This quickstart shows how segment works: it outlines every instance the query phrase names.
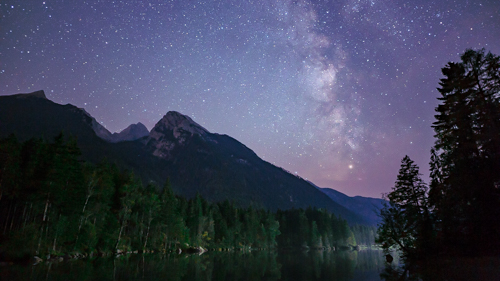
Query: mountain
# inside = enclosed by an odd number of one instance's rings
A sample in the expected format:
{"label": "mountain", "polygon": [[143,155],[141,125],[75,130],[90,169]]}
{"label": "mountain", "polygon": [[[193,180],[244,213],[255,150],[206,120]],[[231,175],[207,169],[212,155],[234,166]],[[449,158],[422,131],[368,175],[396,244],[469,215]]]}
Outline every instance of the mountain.
{"label": "mountain", "polygon": [[153,155],[166,159],[171,159],[171,153],[177,145],[182,147],[194,134],[203,138],[209,135],[208,131],[193,121],[192,119],[177,112],[170,111],[159,121],[151,131],[149,137],[145,142],[153,149]]}
{"label": "mountain", "polygon": [[84,109],[80,109],[91,119],[91,126],[97,136],[109,142],[115,143],[125,141],[130,141],[138,139],[149,135],[149,131],[147,129],[142,123],[132,124],[130,125],[119,133],[110,133],[105,127],[98,123],[96,119],[94,118],[88,113]]}
{"label": "mountain", "polygon": [[380,209],[383,207],[384,199],[364,197],[360,196],[350,197],[340,192],[330,188],[318,188],[328,196],[334,201],[351,211],[369,220],[372,225],[377,225],[380,221]]}
{"label": "mountain", "polygon": [[[84,110],[69,104],[61,105],[48,100],[42,92],[0,97],[0,139],[13,133],[22,141],[34,137],[44,137],[50,140],[61,132],[76,137],[84,159],[95,163],[106,159],[117,164],[122,168],[131,170],[146,183],[153,181],[161,186],[168,177],[176,194],[192,199],[198,193],[208,201],[232,201],[241,206],[263,207],[271,210],[314,207],[323,208],[342,217],[352,223],[370,224],[369,220],[363,216],[348,209],[333,201],[325,194],[303,179],[292,174],[261,159],[250,149],[230,136],[211,133],[188,117],[177,112],[168,112],[154,127],[149,134],[132,141],[112,142],[104,137],[107,130]],[[138,131],[145,132],[139,127]],[[129,132],[136,130],[131,128]]]}
{"label": "mountain", "polygon": [[130,125],[119,133],[114,133],[113,135],[115,139],[115,142],[126,141],[130,141],[139,139],[149,135],[149,132],[145,125],[141,124],[143,123],[138,122],[137,124],[132,124]]}
{"label": "mountain", "polygon": [[142,123],[132,124],[125,129],[118,133],[114,133],[112,134],[106,129],[101,125],[97,123],[94,118],[92,125],[93,129],[99,137],[109,142],[115,143],[125,141],[131,141],[139,139],[149,135],[149,132],[146,127]]}
{"label": "mountain", "polygon": [[253,151],[238,141],[226,135],[213,134],[195,122],[190,118],[177,112],[168,112],[152,129],[148,138],[142,140],[150,153],[168,161],[169,165],[166,168],[172,182],[182,188],[181,193],[189,199],[198,193],[209,201],[231,200],[240,205],[252,205],[258,207],[264,207],[272,210],[296,208],[306,208],[310,206],[314,206],[327,209],[334,213],[352,221],[365,222],[364,218],[349,211],[345,208],[329,199],[326,195],[304,180],[259,158]]}
{"label": "mountain", "polygon": [[163,168],[165,164],[163,160],[148,153],[142,143],[133,141],[110,143],[97,135],[109,132],[84,110],[70,104],[63,105],[54,103],[46,98],[42,90],[34,93],[5,96],[0,96],[0,138],[4,138],[14,133],[20,141],[25,141],[31,138],[43,138],[51,141],[56,136],[62,132],[66,135],[75,137],[85,160],[96,163],[105,160],[116,163],[120,168],[134,171],[136,175],[142,178],[145,182],[154,181],[162,184],[168,176]]}

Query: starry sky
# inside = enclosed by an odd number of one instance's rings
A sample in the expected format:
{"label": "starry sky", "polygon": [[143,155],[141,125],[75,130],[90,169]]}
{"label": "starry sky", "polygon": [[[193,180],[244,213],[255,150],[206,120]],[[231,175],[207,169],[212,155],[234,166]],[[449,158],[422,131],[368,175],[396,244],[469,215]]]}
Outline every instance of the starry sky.
{"label": "starry sky", "polygon": [[59,0],[1,0],[0,8],[0,96],[43,89],[50,100],[63,104],[70,103],[86,110],[111,132],[120,131],[130,124],[140,122],[150,129],[169,111],[174,110],[189,116],[211,132],[230,135],[252,149],[262,158],[322,187],[331,187],[350,196],[358,195],[377,197],[392,190],[402,157],[409,155],[420,167],[425,180],[428,176],[429,151],[434,141],[431,127],[442,68],[450,61],[457,61],[466,48],[484,49],[500,55],[500,1],[354,0],[132,0],[122,1],[100,0],[79,1]]}

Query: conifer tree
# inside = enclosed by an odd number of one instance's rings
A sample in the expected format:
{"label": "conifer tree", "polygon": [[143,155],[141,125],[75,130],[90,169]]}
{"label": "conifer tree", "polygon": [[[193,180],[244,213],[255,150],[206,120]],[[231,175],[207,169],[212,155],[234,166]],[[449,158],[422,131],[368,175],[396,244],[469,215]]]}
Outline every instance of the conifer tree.
{"label": "conifer tree", "polygon": [[471,252],[481,250],[487,252],[500,246],[496,238],[500,233],[500,224],[497,219],[500,214],[500,172],[500,94],[500,57],[489,53],[485,54],[484,50],[475,51],[468,49],[461,57],[462,62],[449,64],[441,70],[445,76],[441,81],[439,91],[442,96],[438,99],[442,102],[436,109],[436,121],[433,126],[436,139],[431,158],[431,176],[430,199],[439,222],[438,229],[443,239],[439,244],[445,244],[447,249],[459,248]]}
{"label": "conifer tree", "polygon": [[407,156],[404,156],[398,176],[392,191],[385,196],[389,201],[381,211],[382,222],[379,226],[377,242],[382,244],[384,249],[389,250],[392,246],[402,250],[407,257],[415,254],[419,244],[427,243],[429,238],[429,233],[423,231],[423,227],[429,218],[429,212],[427,196],[427,187],[423,182],[417,165]]}

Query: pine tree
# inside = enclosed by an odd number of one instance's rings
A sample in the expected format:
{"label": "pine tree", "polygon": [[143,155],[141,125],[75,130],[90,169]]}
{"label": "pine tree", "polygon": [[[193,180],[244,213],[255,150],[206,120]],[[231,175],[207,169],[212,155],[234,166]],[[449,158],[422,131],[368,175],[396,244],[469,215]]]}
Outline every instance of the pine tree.
{"label": "pine tree", "polygon": [[430,234],[425,227],[430,219],[427,196],[427,187],[420,177],[419,168],[408,156],[404,156],[398,176],[392,191],[385,196],[389,201],[381,211],[382,222],[379,227],[377,242],[382,244],[385,250],[395,246],[403,251],[406,256],[410,256],[414,255],[420,250],[419,246],[429,242]]}
{"label": "pine tree", "polygon": [[418,215],[423,213],[427,208],[427,186],[420,177],[419,168],[408,156],[405,156],[402,161],[401,167],[394,186],[391,191],[387,196],[390,202],[397,204],[406,210],[407,215],[410,217],[418,217]]}
{"label": "pine tree", "polygon": [[[445,76],[441,81],[439,91],[442,96],[438,99],[442,102],[436,109],[437,114],[433,127],[436,133],[436,140],[431,157],[431,183],[429,196],[439,222],[438,229],[443,240],[439,244],[445,244],[447,249],[464,249],[470,252],[476,251],[480,248],[487,252],[500,246],[496,238],[500,233],[500,224],[497,219],[500,214],[500,172],[500,100],[500,57],[490,54],[485,54],[484,50],[468,50],[461,56],[462,62],[449,64],[441,70]],[[490,242],[484,244],[485,239]]]}

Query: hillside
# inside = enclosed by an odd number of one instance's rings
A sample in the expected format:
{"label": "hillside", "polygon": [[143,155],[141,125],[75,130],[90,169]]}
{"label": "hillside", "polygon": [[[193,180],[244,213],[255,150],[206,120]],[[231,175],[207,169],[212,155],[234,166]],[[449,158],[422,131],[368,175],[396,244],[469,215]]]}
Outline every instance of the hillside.
{"label": "hillside", "polygon": [[370,224],[370,220],[345,208],[304,180],[259,158],[252,150],[230,136],[210,133],[188,117],[176,112],[170,112],[151,130],[150,135],[136,140],[113,143],[104,140],[95,133],[102,132],[103,128],[95,125],[99,123],[84,110],[69,104],[63,106],[47,99],[41,91],[29,94],[0,97],[0,135],[1,139],[13,133],[21,140],[37,137],[50,139],[62,132],[66,135],[75,136],[82,151],[82,158],[95,163],[104,160],[117,163],[121,168],[132,170],[146,183],[152,181],[160,185],[169,177],[174,191],[179,195],[190,199],[198,193],[208,200],[214,202],[226,200],[232,201],[241,206],[252,206],[265,208],[271,210],[314,207],[326,209],[346,219],[351,223]]}

